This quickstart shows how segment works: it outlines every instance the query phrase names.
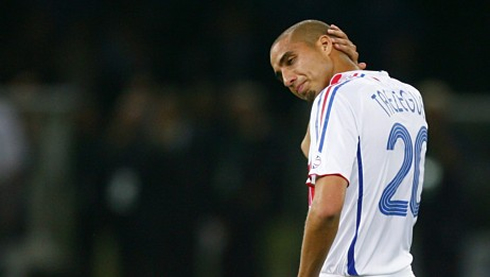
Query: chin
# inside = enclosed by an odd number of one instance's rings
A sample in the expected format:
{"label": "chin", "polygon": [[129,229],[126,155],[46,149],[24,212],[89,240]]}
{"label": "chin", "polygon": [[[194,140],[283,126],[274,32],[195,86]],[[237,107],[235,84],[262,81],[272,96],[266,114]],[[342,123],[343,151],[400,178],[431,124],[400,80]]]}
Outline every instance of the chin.
{"label": "chin", "polygon": [[314,91],[307,91],[304,96],[305,96],[304,99],[305,100],[309,102],[313,102],[315,99],[317,95],[318,94]]}

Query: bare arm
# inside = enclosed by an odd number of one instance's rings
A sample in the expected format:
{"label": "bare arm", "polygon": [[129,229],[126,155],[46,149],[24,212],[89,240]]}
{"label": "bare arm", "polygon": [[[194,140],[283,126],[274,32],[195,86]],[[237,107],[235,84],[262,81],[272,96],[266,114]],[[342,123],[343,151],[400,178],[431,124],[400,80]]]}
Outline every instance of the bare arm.
{"label": "bare arm", "polygon": [[338,228],[340,215],[344,201],[346,188],[348,183],[344,178],[336,175],[330,175],[319,178],[315,186],[315,195],[306,220],[303,241],[302,245],[300,265],[298,277],[307,277],[318,276],[332,244],[335,238]]}
{"label": "bare arm", "polygon": [[302,141],[301,144],[301,148],[302,152],[307,159],[308,159],[310,143],[310,137],[309,124],[308,124],[305,136]]}

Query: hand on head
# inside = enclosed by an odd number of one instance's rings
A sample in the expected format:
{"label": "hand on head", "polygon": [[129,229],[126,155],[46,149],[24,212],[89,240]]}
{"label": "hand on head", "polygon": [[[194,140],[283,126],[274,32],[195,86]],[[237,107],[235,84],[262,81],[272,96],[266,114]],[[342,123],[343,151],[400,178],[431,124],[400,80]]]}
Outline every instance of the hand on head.
{"label": "hand on head", "polygon": [[350,59],[356,63],[361,69],[365,69],[367,66],[365,62],[358,62],[359,54],[356,46],[353,42],[349,40],[348,36],[337,26],[333,24],[330,24],[330,28],[328,29],[328,33],[331,37],[334,47],[338,50],[343,52],[348,55]]}

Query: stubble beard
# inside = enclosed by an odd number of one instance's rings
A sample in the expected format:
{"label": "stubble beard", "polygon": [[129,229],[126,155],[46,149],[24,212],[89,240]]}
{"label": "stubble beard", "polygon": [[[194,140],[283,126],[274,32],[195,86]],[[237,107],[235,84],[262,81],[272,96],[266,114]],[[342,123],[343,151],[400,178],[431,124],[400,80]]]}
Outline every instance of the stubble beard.
{"label": "stubble beard", "polygon": [[312,103],[315,99],[317,95],[317,93],[316,92],[312,90],[308,90],[305,94],[305,100],[310,103]]}

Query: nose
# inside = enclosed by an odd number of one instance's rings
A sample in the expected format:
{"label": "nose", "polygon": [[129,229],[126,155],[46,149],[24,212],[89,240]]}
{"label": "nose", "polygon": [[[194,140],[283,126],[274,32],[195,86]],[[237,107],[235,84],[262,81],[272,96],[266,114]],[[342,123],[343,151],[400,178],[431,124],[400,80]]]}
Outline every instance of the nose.
{"label": "nose", "polygon": [[282,73],[283,75],[283,82],[284,86],[289,87],[291,87],[294,83],[296,79],[296,75],[290,70],[285,69]]}

